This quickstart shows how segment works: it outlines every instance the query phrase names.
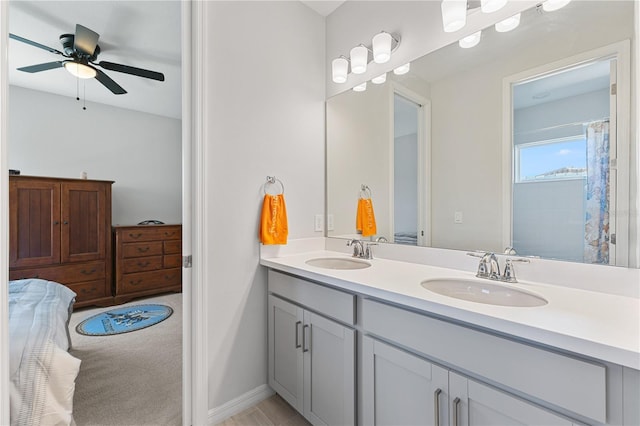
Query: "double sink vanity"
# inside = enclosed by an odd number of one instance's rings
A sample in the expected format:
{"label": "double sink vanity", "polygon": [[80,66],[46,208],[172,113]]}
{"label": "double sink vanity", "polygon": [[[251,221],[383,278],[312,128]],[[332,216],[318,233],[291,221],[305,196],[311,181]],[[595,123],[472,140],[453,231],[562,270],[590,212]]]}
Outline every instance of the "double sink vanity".
{"label": "double sink vanity", "polygon": [[[321,239],[295,240],[282,247],[262,247],[261,264],[269,268],[269,385],[314,425],[418,425],[529,424],[542,425],[601,424],[640,425],[640,301],[632,283],[640,277],[635,269],[623,278],[630,293],[598,291],[586,284],[574,283],[570,286],[529,280],[531,268],[544,268],[550,261],[531,259],[528,265],[516,265],[523,278],[514,283],[475,277],[486,268],[462,252],[424,248],[429,261],[403,261],[402,247],[380,244],[373,259],[354,258],[342,239]],[[581,273],[575,273],[576,280],[590,280]],[[575,265],[588,271],[590,265]]]}

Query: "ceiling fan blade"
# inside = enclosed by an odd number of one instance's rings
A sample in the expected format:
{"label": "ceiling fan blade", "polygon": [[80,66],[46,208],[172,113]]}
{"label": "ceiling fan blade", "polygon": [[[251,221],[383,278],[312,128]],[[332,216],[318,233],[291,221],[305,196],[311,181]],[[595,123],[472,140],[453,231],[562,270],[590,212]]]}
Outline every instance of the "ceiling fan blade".
{"label": "ceiling fan blade", "polygon": [[65,56],[62,52],[44,45],[27,39],[10,33],[9,36],[10,38],[42,49],[47,51]]}
{"label": "ceiling fan blade", "polygon": [[155,80],[160,81],[165,81],[164,74],[158,72],[152,71],[130,66],[113,63],[105,61],[101,61],[95,65],[97,65],[109,70],[119,72],[125,73]]}
{"label": "ceiling fan blade", "polygon": [[94,54],[100,35],[90,29],[76,23],[76,29],[74,39],[74,47],[77,51],[90,56]]}
{"label": "ceiling fan blade", "polygon": [[122,94],[128,93],[119,85],[102,71],[96,69],[96,74],[95,78],[107,88],[115,94],[117,95]]}
{"label": "ceiling fan blade", "polygon": [[44,63],[25,67],[17,68],[17,70],[26,72],[30,73],[34,73],[47,70],[63,67],[64,61],[56,61],[54,62]]}

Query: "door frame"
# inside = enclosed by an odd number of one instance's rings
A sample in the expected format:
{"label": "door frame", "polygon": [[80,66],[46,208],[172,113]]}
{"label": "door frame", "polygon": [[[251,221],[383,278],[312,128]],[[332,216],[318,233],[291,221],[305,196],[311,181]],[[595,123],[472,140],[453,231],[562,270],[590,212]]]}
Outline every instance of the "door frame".
{"label": "door frame", "polygon": [[[206,271],[197,260],[204,258],[205,247],[203,238],[205,227],[204,198],[206,182],[204,178],[204,137],[206,130],[203,125],[205,73],[206,53],[204,44],[205,34],[206,2],[196,2],[182,1],[181,5],[182,83],[182,180],[183,252],[185,256],[192,255],[196,260],[192,268],[183,267],[183,382],[182,386],[183,404],[183,425],[207,424],[208,414],[207,316],[206,311],[207,290],[203,284]],[[3,272],[0,276],[0,355],[0,396],[0,424],[9,424],[9,387],[8,266],[9,230],[7,137],[8,75],[8,58],[4,53],[0,59],[0,268]],[[0,52],[7,52],[8,44],[9,1],[0,1]]]}
{"label": "door frame", "polygon": [[612,208],[621,213],[616,219],[616,231],[617,240],[615,266],[629,266],[630,243],[629,234],[630,181],[629,176],[631,100],[631,75],[630,40],[625,40],[585,52],[503,78],[502,151],[502,247],[511,247],[512,234],[513,230],[512,203],[513,162],[512,133],[513,116],[512,111],[512,86],[519,82],[586,63],[608,58],[617,58],[617,89],[616,103],[617,115],[616,142],[617,162],[617,205]]}

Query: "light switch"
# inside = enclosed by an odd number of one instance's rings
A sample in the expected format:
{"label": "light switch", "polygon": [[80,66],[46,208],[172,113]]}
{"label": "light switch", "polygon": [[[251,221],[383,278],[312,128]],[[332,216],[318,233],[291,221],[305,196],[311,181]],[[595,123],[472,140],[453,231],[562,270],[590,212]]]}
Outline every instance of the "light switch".
{"label": "light switch", "polygon": [[315,232],[321,232],[324,230],[323,215],[321,214],[316,214],[315,217],[315,227],[314,225]]}
{"label": "light switch", "polygon": [[463,216],[462,212],[458,211],[457,211],[455,212],[454,213],[454,223],[458,224],[462,224],[463,222]]}

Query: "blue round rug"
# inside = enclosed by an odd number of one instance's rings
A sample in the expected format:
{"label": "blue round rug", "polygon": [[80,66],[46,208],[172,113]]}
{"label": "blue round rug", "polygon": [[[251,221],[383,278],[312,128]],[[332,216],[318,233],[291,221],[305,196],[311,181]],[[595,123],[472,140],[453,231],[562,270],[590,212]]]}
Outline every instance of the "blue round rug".
{"label": "blue round rug", "polygon": [[139,330],[156,324],[166,319],[173,313],[173,309],[168,306],[156,304],[147,304],[145,305],[136,305],[119,308],[107,311],[90,317],[84,320],[76,326],[76,331],[81,334],[91,336],[103,336],[120,334]]}

